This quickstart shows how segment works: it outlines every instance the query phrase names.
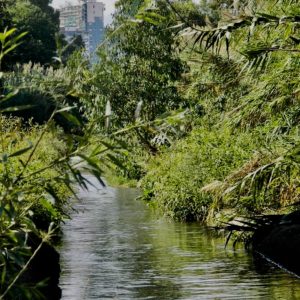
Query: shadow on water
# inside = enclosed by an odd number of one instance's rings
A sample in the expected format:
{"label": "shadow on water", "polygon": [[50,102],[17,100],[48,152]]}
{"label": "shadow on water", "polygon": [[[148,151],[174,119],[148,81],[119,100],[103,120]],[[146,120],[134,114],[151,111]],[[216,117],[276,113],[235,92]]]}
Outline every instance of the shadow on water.
{"label": "shadow on water", "polygon": [[63,229],[64,233],[62,246],[60,250],[62,271],[60,282],[64,300],[101,299],[249,299],[300,299],[300,281],[286,273],[248,255],[242,248],[235,251],[229,248],[224,250],[224,239],[215,237],[197,224],[182,224],[170,222],[158,217],[148,209],[144,203],[134,200],[137,195],[137,191],[133,189],[126,189],[102,188],[97,189],[93,188],[88,192],[80,191],[79,196],[83,201],[75,206],[80,212],[73,215],[73,219],[67,222]]}

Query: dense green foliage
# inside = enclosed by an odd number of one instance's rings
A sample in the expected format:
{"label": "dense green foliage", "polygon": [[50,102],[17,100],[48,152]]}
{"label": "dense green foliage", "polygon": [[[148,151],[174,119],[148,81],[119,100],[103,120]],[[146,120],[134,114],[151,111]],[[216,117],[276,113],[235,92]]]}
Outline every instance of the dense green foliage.
{"label": "dense green foliage", "polygon": [[100,60],[94,71],[95,77],[93,83],[100,90],[99,101],[104,109],[105,105],[109,100],[115,117],[113,119],[113,125],[119,127],[132,123],[135,119],[135,111],[139,102],[142,103],[141,116],[144,120],[154,120],[157,116],[166,111],[180,106],[180,98],[173,83],[179,79],[184,67],[178,56],[174,47],[176,46],[175,35],[168,28],[172,23],[172,13],[163,1],[158,1],[159,11],[157,15],[157,20],[145,21],[150,19],[145,15],[141,15],[139,20],[133,20],[133,16],[137,13],[142,6],[142,1],[136,3],[136,7],[132,6],[131,1],[119,1],[116,6],[117,8],[115,15],[114,21],[109,30],[107,40],[99,50]]}
{"label": "dense green foliage", "polygon": [[56,56],[56,45],[55,36],[59,29],[59,14],[50,5],[50,1],[48,0],[30,1],[18,0],[16,1],[6,1],[2,4],[3,8],[3,14],[5,19],[1,25],[0,23],[0,31],[4,31],[5,27],[13,27],[17,28],[18,33],[27,32],[27,36],[23,38],[23,43],[6,57],[5,65],[10,68],[16,63],[26,63],[31,62],[36,63],[49,64],[53,61],[53,57]]}
{"label": "dense green foliage", "polygon": [[230,18],[231,10],[221,10],[219,15],[223,16],[215,28],[213,24],[201,27],[187,26],[181,33],[182,41],[194,48],[182,54],[191,68],[179,87],[190,107],[194,116],[192,131],[188,138],[173,143],[171,147],[162,150],[160,155],[153,158],[147,168],[147,174],[143,181],[145,197],[166,214],[180,220],[212,220],[211,217],[230,218],[240,214],[248,214],[292,209],[290,204],[296,202],[299,194],[298,159],[298,150],[299,145],[298,128],[299,55],[300,49],[296,41],[299,34],[298,4],[286,1],[276,5],[271,1],[267,3],[258,1],[255,6],[253,2],[244,4]]}
{"label": "dense green foliage", "polygon": [[[80,113],[83,104],[79,99],[77,88],[80,89],[79,66],[75,69],[64,67],[57,69],[50,67],[45,70],[44,66],[30,64],[26,64],[15,69],[15,71],[4,74],[3,81],[4,93],[9,94],[14,89],[18,89],[18,93],[6,101],[0,104],[0,108],[4,109],[11,106],[18,107],[26,107],[26,110],[19,110],[12,113],[16,116],[21,117],[26,121],[32,119],[33,122],[41,124],[47,121],[55,109],[60,109],[66,106],[72,107],[71,111],[77,118],[70,121],[68,113],[66,113],[54,116],[54,120],[67,132],[71,132],[80,134],[84,121],[83,112]],[[78,86],[73,85],[74,80],[77,80]],[[10,114],[10,111],[5,114]]]}
{"label": "dense green foliage", "polygon": [[[52,238],[59,228],[59,223],[67,217],[70,206],[69,196],[75,196],[74,183],[86,188],[86,182],[77,163],[85,160],[85,164],[82,170],[92,173],[100,179],[100,169],[97,164],[97,157],[99,153],[105,153],[105,146],[99,144],[90,151],[86,151],[87,145],[83,138],[74,149],[74,141],[71,136],[66,136],[56,128],[52,121],[54,113],[47,124],[42,126],[33,125],[25,129],[20,119],[1,117],[0,122],[1,135],[0,188],[1,197],[0,222],[1,248],[0,256],[1,266],[0,299],[39,299],[43,297],[38,290],[45,284],[37,282],[26,282],[22,276],[27,270],[30,263],[43,243],[50,243]],[[34,236],[40,238],[40,245],[34,245],[30,244]],[[67,106],[63,111],[68,111]],[[73,160],[76,155],[77,160]]]}
{"label": "dense green foliage", "polygon": [[[45,243],[51,244],[53,236],[58,233],[60,223],[67,217],[71,205],[69,199],[76,196],[75,184],[83,188],[87,187],[86,181],[81,172],[89,172],[95,175],[102,184],[99,160],[110,148],[109,144],[101,144],[101,140],[94,146],[89,146],[90,130],[85,131],[77,115],[73,111],[79,102],[75,87],[72,83],[79,74],[75,61],[69,68],[62,67],[56,70],[38,65],[26,65],[16,68],[14,72],[0,73],[1,84],[0,95],[0,132],[0,234],[1,238],[0,249],[0,299],[42,299],[41,289],[47,284],[42,274],[41,282],[29,280],[32,275],[29,271],[32,263]],[[15,29],[6,29],[0,35],[0,63],[19,46],[24,34],[17,35]],[[73,133],[74,125],[80,128],[80,138],[77,130]],[[56,124],[61,125],[68,134],[64,133]],[[15,117],[22,115],[23,119]],[[78,162],[84,162],[80,167]],[[44,125],[37,125],[38,121]]]}

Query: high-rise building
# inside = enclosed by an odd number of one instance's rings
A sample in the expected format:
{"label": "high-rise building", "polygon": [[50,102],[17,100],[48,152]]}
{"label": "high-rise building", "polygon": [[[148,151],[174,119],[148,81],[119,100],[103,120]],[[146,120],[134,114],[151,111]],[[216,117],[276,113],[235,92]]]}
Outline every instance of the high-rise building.
{"label": "high-rise building", "polygon": [[96,0],[92,0],[88,1],[84,1],[83,8],[84,6],[84,21],[86,34],[85,39],[86,46],[89,53],[94,53],[94,52],[99,44],[103,39],[104,33],[104,13],[105,7],[103,3]]}
{"label": "high-rise building", "polygon": [[82,16],[82,5],[69,5],[59,10],[61,11],[60,12],[60,31],[65,35],[68,40],[72,39],[74,36],[78,35],[82,35],[84,26],[83,24],[84,20]]}
{"label": "high-rise building", "polygon": [[87,56],[88,55],[92,57],[94,55],[98,45],[100,44],[103,39],[104,35],[104,15],[105,5],[101,2],[96,1],[98,0],[81,0],[79,5],[68,5],[60,10],[60,31],[65,34],[66,38],[70,40],[77,35],[81,35],[85,44]]}

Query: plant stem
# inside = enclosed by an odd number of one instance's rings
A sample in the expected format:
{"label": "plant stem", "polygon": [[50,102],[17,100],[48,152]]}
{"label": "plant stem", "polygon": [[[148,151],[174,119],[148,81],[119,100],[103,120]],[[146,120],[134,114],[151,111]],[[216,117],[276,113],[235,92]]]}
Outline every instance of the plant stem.
{"label": "plant stem", "polygon": [[0,294],[0,300],[4,300],[5,298],[5,297],[18,280],[26,270],[30,264],[41,248],[44,243],[44,242],[48,240],[52,233],[52,230],[50,230],[45,236],[30,258],[27,262],[14,279],[9,285],[5,291],[1,296]]}
{"label": "plant stem", "polygon": [[19,175],[18,175],[14,181],[14,184],[18,182],[21,178],[26,170],[31,160],[37,149],[45,134],[48,128],[50,122],[53,118],[56,113],[56,110],[54,110],[47,123],[40,135],[37,141],[28,158],[24,165],[23,169],[22,170]]}

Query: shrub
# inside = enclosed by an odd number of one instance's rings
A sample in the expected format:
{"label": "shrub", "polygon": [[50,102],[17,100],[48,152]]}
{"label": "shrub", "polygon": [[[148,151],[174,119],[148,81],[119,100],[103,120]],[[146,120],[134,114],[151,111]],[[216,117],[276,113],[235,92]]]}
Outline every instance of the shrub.
{"label": "shrub", "polygon": [[216,180],[220,181],[224,179],[228,173],[245,162],[252,155],[252,151],[255,147],[255,141],[248,135],[235,136],[229,129],[219,129],[211,130],[201,127],[194,130],[191,135],[187,139],[179,141],[170,148],[165,150],[159,157],[155,157],[149,165],[147,174],[142,182],[142,187],[144,188],[145,198],[150,194],[152,203],[159,207],[165,214],[178,220],[187,221],[193,221],[197,220],[204,221],[212,207],[214,196],[201,190],[207,184]]}

